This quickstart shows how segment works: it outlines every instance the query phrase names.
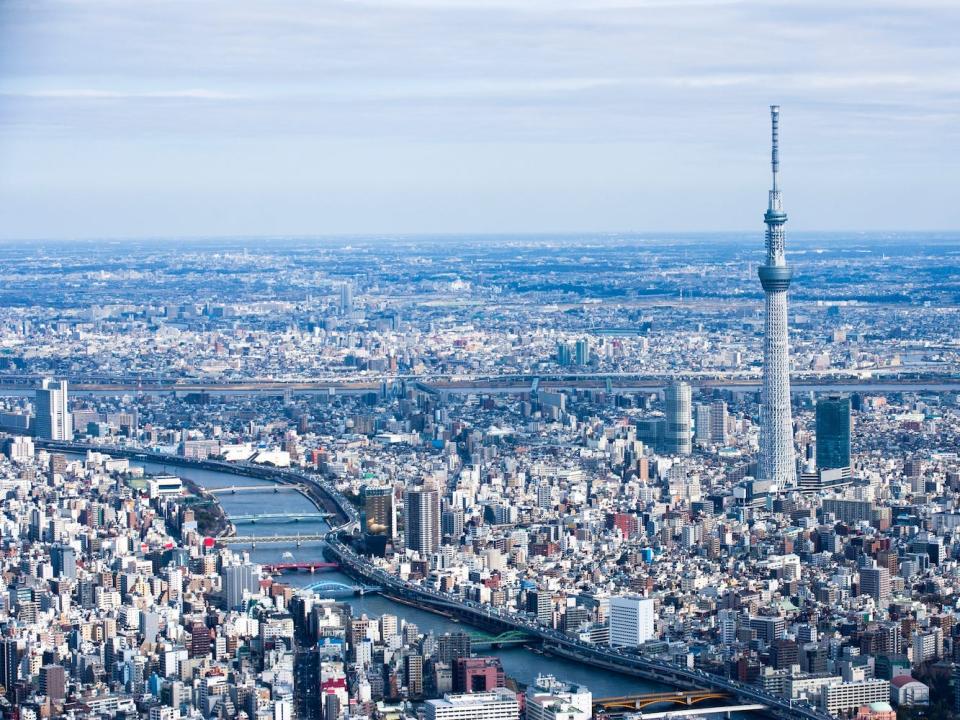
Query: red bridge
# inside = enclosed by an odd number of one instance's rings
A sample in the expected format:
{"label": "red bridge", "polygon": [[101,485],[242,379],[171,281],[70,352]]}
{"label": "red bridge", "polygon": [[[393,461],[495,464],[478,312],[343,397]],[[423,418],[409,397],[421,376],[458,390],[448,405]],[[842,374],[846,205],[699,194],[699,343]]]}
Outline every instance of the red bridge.
{"label": "red bridge", "polygon": [[310,561],[306,562],[289,562],[270,564],[266,564],[262,566],[264,570],[270,573],[279,573],[296,570],[305,570],[311,572],[318,570],[339,569],[339,564],[335,562],[317,561]]}

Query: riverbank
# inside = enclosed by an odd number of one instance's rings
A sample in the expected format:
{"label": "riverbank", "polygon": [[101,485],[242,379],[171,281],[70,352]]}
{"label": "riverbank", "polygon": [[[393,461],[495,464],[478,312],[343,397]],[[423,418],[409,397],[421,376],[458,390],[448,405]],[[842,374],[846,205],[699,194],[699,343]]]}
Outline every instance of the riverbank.
{"label": "riverbank", "polygon": [[203,504],[194,504],[191,508],[194,513],[194,517],[197,523],[197,531],[204,536],[225,540],[235,535],[236,530],[215,494],[208,492],[199,484],[187,478],[180,478],[192,497],[200,498]]}

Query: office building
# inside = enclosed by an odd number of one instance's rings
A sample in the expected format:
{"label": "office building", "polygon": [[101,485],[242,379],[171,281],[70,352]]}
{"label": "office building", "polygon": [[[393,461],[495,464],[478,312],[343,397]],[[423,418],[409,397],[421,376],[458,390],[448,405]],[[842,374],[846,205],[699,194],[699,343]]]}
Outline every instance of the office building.
{"label": "office building", "polygon": [[499,658],[493,657],[477,657],[461,656],[453,660],[453,688],[455,692],[472,693],[493,691],[497,688],[505,686],[505,674]]}
{"label": "office building", "polygon": [[818,398],[816,406],[816,466],[821,469],[849,468],[851,463],[851,410],[849,397],[832,395]]}
{"label": "office building", "polygon": [[50,554],[54,577],[76,579],[77,573],[76,554],[74,548],[68,545],[56,545],[51,548]]}
{"label": "office building", "polygon": [[428,700],[424,707],[426,720],[517,720],[519,716],[519,705],[515,694],[506,688],[498,688],[491,692],[463,694],[447,694],[441,699]]}
{"label": "office building", "polygon": [[66,381],[57,381],[47,378],[42,381],[41,388],[36,391],[35,401],[36,405],[36,417],[35,428],[37,437],[50,440],[73,440],[72,417],[68,410],[68,390]]}
{"label": "office building", "polygon": [[8,697],[11,697],[15,685],[19,679],[19,655],[16,640],[11,638],[2,638],[0,641],[0,684],[6,691]]}
{"label": "office building", "polygon": [[391,539],[395,539],[397,532],[396,504],[392,486],[365,486],[364,494],[365,530],[368,535],[386,536]]}
{"label": "office building", "polygon": [[666,452],[679,455],[690,455],[692,451],[691,424],[692,420],[691,387],[687,382],[679,382],[671,385],[665,390],[665,407],[666,421],[664,443]]}
{"label": "office building", "polygon": [[526,597],[526,611],[536,616],[538,623],[552,628],[553,622],[553,615],[554,603],[552,594],[545,590],[539,590],[535,591],[528,591]]}
{"label": "office building", "polygon": [[654,600],[633,596],[618,596],[610,598],[610,646],[638,646],[655,637],[654,622]]}
{"label": "office building", "polygon": [[772,144],[771,160],[772,172],[772,188],[769,193],[768,208],[764,216],[766,227],[766,262],[757,269],[765,297],[765,314],[762,391],[760,413],[761,417],[759,479],[772,482],[775,492],[794,485],[796,477],[794,454],[792,413],[790,391],[790,368],[787,305],[787,294],[792,277],[792,270],[787,264],[785,254],[784,225],[788,218],[783,209],[781,191],[779,185],[779,106],[771,106]]}
{"label": "office building", "polygon": [[405,491],[404,516],[405,544],[407,549],[415,550],[425,557],[430,555],[436,551],[440,543],[440,513],[439,494],[436,488],[430,485],[425,485]]}

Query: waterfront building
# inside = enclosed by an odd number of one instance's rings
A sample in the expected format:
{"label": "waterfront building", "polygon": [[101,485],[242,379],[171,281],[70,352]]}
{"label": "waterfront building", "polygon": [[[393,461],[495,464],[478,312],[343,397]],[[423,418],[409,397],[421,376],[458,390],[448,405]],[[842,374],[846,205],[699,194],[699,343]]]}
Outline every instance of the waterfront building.
{"label": "waterfront building", "polygon": [[519,716],[519,706],[516,695],[506,688],[498,688],[491,692],[460,694],[446,694],[443,698],[427,700],[424,707],[426,720],[516,720]]}

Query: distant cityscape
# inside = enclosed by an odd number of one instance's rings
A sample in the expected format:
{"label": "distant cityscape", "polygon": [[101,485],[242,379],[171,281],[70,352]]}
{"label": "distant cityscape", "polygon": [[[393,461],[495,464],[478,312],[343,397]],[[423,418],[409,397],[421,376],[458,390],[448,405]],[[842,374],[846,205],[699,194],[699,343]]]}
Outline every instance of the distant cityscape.
{"label": "distant cityscape", "polygon": [[960,236],[936,235],[785,235],[773,108],[773,169],[765,248],[757,236],[449,237],[0,245],[0,420],[3,558],[0,603],[0,711],[4,717],[386,720],[659,720],[713,715],[791,720],[942,718],[960,711]]}

